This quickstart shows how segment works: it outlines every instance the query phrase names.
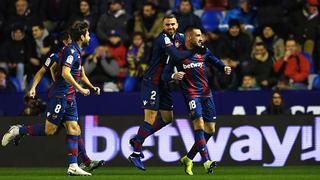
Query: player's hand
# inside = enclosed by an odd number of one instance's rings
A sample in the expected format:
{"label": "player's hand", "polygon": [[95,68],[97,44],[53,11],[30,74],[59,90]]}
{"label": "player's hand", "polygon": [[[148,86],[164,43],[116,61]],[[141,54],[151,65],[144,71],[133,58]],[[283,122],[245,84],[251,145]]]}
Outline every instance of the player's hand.
{"label": "player's hand", "polygon": [[35,98],[36,92],[36,90],[32,88],[31,88],[29,92],[28,91],[28,96],[32,98]]}
{"label": "player's hand", "polygon": [[93,89],[95,93],[95,95],[100,95],[100,88],[98,87],[93,87]]}
{"label": "player's hand", "polygon": [[89,89],[81,88],[80,91],[80,93],[84,95],[84,96],[88,96],[90,94],[90,90]]}
{"label": "player's hand", "polygon": [[203,46],[196,46],[194,49],[195,53],[197,54],[204,55],[205,54],[207,49],[206,48],[206,47],[202,45]]}
{"label": "player's hand", "polygon": [[229,66],[225,66],[224,69],[225,74],[230,75],[232,70],[231,71],[231,67]]}
{"label": "player's hand", "polygon": [[175,80],[182,80],[185,74],[184,72],[177,72],[173,74],[172,78]]}

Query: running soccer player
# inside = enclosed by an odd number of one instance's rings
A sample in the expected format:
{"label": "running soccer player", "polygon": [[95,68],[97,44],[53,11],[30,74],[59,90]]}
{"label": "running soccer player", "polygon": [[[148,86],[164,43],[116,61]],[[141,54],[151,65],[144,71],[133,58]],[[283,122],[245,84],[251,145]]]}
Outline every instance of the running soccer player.
{"label": "running soccer player", "polygon": [[215,166],[216,168],[216,162],[209,159],[206,143],[215,131],[216,114],[215,105],[212,97],[212,93],[208,84],[208,80],[206,72],[206,62],[210,63],[220,70],[225,72],[228,76],[231,72],[231,68],[225,65],[222,61],[217,58],[206,48],[202,46],[203,40],[201,30],[198,28],[190,26],[186,29],[185,34],[186,41],[185,42],[185,49],[191,49],[193,48],[198,49],[196,54],[189,58],[187,58],[182,61],[170,61],[166,66],[162,75],[162,80],[169,81],[175,78],[176,73],[172,73],[175,65],[180,74],[183,73],[184,75],[181,81],[181,86],[182,90],[193,126],[195,137],[195,142],[193,146],[186,156],[183,157],[180,161],[185,167],[185,172],[189,175],[193,175],[192,169],[193,165],[192,160],[199,151],[206,173],[212,173]]}
{"label": "running soccer player", "polygon": [[100,94],[100,89],[92,85],[85,74],[82,64],[81,53],[81,48],[89,42],[90,38],[88,30],[88,24],[83,22],[75,22],[71,28],[70,33],[73,43],[69,46],[64,47],[59,54],[59,61],[56,67],[57,71],[56,76],[56,80],[49,92],[49,100],[46,111],[47,117],[45,125],[43,124],[38,124],[27,126],[16,125],[11,127],[7,133],[3,136],[2,145],[5,146],[16,137],[25,135],[34,136],[43,136],[55,134],[59,127],[65,122],[67,131],[66,144],[67,144],[69,160],[69,167],[67,171],[68,175],[85,176],[91,176],[91,174],[83,170],[79,167],[77,162],[78,152],[78,141],[81,134],[80,128],[78,124],[78,116],[75,95],[75,89],[85,96],[90,95],[90,90],[82,87],[79,84],[79,79],[98,95]]}
{"label": "running soccer player", "polygon": [[[51,74],[52,79],[54,82],[56,81],[55,76],[55,71],[56,65],[59,59],[59,54],[57,53],[52,53],[47,59],[44,64],[42,68],[38,71],[33,79],[33,81],[30,89],[28,93],[29,96],[33,98],[36,96],[36,88],[38,84],[44,75],[49,69]],[[78,141],[78,146],[79,156],[82,161],[81,165],[80,163],[80,168],[84,170],[89,172],[93,171],[93,170],[105,165],[105,161],[103,160],[98,161],[92,160],[87,155],[83,138],[80,135]],[[59,39],[60,39],[64,46],[69,46],[72,42],[71,37],[67,31],[63,31],[60,35]],[[20,140],[23,136],[18,135],[14,140],[14,144],[18,145]],[[62,126],[66,127],[65,121]],[[58,130],[54,133],[57,134],[59,130]]]}
{"label": "running soccer player", "polygon": [[[144,156],[142,152],[142,145],[146,138],[168,124],[172,122],[173,118],[173,112],[172,110],[173,106],[170,91],[164,84],[161,80],[161,74],[166,63],[172,58],[178,60],[184,59],[193,55],[194,51],[181,51],[177,50],[184,44],[184,35],[176,32],[178,25],[177,20],[173,14],[167,15],[163,18],[163,30],[153,42],[152,54],[149,68],[146,72],[142,81],[141,90],[141,95],[144,111],[144,122],[141,124],[136,136],[130,140],[130,143],[133,147],[134,152],[128,157],[129,161],[135,166],[141,170],[146,170],[141,160]],[[161,116],[157,116],[159,111]]]}

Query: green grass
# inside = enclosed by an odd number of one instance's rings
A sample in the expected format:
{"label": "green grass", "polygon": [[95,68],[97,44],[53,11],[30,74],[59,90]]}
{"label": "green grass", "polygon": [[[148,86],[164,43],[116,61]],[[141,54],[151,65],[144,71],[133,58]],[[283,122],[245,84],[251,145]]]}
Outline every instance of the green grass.
{"label": "green grass", "polygon": [[0,168],[0,180],[24,180],[35,179],[39,180],[71,179],[73,180],[78,179],[86,179],[95,180],[97,179],[110,180],[114,179],[125,180],[131,179],[136,180],[167,180],[171,179],[178,180],[196,179],[229,180],[320,180],[320,166],[291,166],[280,168],[272,168],[251,166],[233,167],[226,166],[222,167],[220,165],[215,171],[213,175],[206,175],[202,167],[194,167],[194,176],[188,176],[184,174],[182,167],[149,167],[147,171],[143,172],[132,167],[114,167],[102,168],[94,171],[92,177],[67,177],[65,168]]}

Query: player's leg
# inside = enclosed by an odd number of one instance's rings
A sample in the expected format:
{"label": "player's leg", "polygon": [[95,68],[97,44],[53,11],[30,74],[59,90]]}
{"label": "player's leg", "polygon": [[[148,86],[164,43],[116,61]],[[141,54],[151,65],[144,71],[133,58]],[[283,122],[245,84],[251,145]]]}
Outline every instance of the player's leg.
{"label": "player's leg", "polygon": [[[94,160],[91,160],[88,156],[86,152],[85,145],[85,143],[82,136],[80,135],[79,135],[78,142],[78,155],[82,162],[79,166],[82,169],[90,172],[102,166],[105,166],[106,162],[103,160],[98,161]],[[81,129],[79,125],[78,125],[80,130],[80,134],[81,134]]]}
{"label": "player's leg", "polygon": [[67,133],[66,138],[66,144],[68,152],[69,163],[69,167],[67,171],[68,174],[71,175],[80,176],[78,175],[85,176],[91,176],[91,173],[89,173],[81,169],[78,165],[78,154],[79,150],[78,143],[81,132],[80,126],[78,124],[78,116],[76,102],[75,100],[71,100],[73,101],[68,101],[67,104],[63,118],[65,121],[66,129]]}
{"label": "player's leg", "polygon": [[[202,114],[203,118],[205,122],[205,130],[204,128],[205,134],[205,139],[207,143],[210,138],[211,138],[215,131],[215,127],[216,115],[215,105],[213,101],[212,97],[208,98],[204,98],[204,100],[202,103],[202,109],[203,107]],[[192,160],[193,160],[196,155],[198,152],[196,144],[194,144],[192,148],[189,151],[187,155],[188,158]]]}
{"label": "player's leg", "polygon": [[131,163],[139,169],[144,170],[145,170],[145,168],[141,160],[144,156],[142,152],[142,145],[146,138],[152,134],[154,133],[153,126],[154,122],[155,123],[158,112],[159,106],[159,90],[158,86],[154,85],[151,83],[146,81],[142,81],[141,90],[141,99],[143,103],[144,113],[144,120],[142,124],[140,126],[136,135],[130,141],[131,147],[132,145],[134,151],[128,158]]}
{"label": "player's leg", "polygon": [[61,122],[62,116],[65,106],[63,103],[62,99],[50,99],[48,103],[46,111],[47,117],[45,124],[38,124],[30,125],[26,126],[18,125],[11,126],[7,133],[3,136],[2,141],[2,146],[6,146],[10,141],[14,141],[14,144],[18,145],[22,137],[26,135],[29,136],[48,136],[56,134],[58,130],[58,128]]}
{"label": "player's leg", "polygon": [[163,87],[161,88],[160,89],[160,98],[159,102],[160,116],[157,117],[157,119],[153,125],[154,132],[155,132],[161,129],[172,122],[173,120],[173,103],[171,93],[172,92],[168,89]]}

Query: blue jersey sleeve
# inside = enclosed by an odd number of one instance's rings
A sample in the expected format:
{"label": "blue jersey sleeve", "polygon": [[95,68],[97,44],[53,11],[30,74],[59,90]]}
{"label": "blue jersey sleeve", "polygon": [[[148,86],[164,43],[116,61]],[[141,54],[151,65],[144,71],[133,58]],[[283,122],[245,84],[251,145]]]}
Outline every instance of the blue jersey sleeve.
{"label": "blue jersey sleeve", "polygon": [[194,54],[193,50],[179,50],[174,46],[169,37],[165,34],[163,34],[159,40],[160,46],[163,48],[165,48],[167,54],[173,58],[175,60],[183,60],[193,55]]}
{"label": "blue jersey sleeve", "polygon": [[218,69],[222,71],[224,71],[225,64],[218,58],[213,55],[211,51],[207,48],[205,56],[206,61],[210,62],[213,65]]}
{"label": "blue jersey sleeve", "polygon": [[71,68],[75,62],[76,61],[78,60],[76,50],[72,49],[73,48],[68,48],[63,55],[63,65]]}
{"label": "blue jersey sleeve", "polygon": [[46,60],[43,66],[46,70],[50,69],[52,65],[56,62],[58,62],[59,57],[57,53],[52,53]]}

